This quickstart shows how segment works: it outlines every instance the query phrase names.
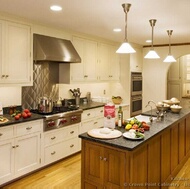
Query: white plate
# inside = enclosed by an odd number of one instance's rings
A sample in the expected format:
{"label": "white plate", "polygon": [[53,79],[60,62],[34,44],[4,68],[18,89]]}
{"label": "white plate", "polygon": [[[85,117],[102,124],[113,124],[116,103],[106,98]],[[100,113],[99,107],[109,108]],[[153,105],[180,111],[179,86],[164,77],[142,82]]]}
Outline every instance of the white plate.
{"label": "white plate", "polygon": [[123,133],[123,136],[128,139],[133,140],[140,140],[144,139],[144,133],[142,137],[136,138],[135,138],[131,136],[131,132],[127,131],[128,132]]}
{"label": "white plate", "polygon": [[118,138],[118,137],[122,136],[122,133],[118,130],[113,129],[109,129],[109,133],[108,131],[108,127],[105,131],[105,128],[95,128],[97,129],[93,129],[87,132],[88,134],[89,135],[95,138],[106,139]]}

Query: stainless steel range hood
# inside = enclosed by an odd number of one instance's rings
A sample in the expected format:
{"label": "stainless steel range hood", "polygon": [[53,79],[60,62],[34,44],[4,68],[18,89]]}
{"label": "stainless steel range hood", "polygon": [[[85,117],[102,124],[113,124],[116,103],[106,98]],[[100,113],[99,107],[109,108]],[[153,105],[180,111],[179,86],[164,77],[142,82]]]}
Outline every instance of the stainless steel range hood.
{"label": "stainless steel range hood", "polygon": [[67,63],[80,63],[81,61],[81,59],[79,55],[75,49],[71,41],[63,39],[36,34],[34,34],[34,47],[33,52],[34,57],[33,57],[35,62],[48,62]]}

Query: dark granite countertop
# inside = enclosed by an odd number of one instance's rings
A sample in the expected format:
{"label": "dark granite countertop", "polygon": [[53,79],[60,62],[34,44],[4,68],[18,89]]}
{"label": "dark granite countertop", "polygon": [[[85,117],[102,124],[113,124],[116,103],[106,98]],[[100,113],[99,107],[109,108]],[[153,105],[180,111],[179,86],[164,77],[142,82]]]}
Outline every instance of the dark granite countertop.
{"label": "dark granite countertop", "polygon": [[[148,125],[150,125],[150,129],[149,131],[145,131],[145,138],[142,140],[132,141],[134,140],[129,140],[125,138],[122,136],[118,138],[114,139],[102,139],[94,138],[90,136],[86,133],[80,134],[79,137],[83,139],[88,140],[106,145],[111,146],[122,149],[131,151],[138,147],[147,141],[161,132],[176,122],[190,114],[190,109],[182,109],[179,114],[169,112],[168,111],[166,116],[163,121],[158,121],[154,120],[153,122]],[[115,128],[119,130],[123,133],[127,131],[123,128],[119,128],[117,127]]]}
{"label": "dark granite countertop", "polygon": [[93,102],[85,104],[80,104],[79,108],[82,108],[80,109],[86,110],[95,108],[102,107],[106,104],[105,103],[97,102]]}
{"label": "dark granite countertop", "polygon": [[25,122],[32,121],[40,119],[44,118],[43,117],[43,115],[39,115],[39,114],[32,113],[32,116],[28,118],[22,118],[22,116],[19,120],[15,120],[15,118],[8,114],[4,114],[3,117],[7,118],[9,121],[5,123],[1,123],[0,126],[0,127],[9,126],[13,124],[16,124]]}

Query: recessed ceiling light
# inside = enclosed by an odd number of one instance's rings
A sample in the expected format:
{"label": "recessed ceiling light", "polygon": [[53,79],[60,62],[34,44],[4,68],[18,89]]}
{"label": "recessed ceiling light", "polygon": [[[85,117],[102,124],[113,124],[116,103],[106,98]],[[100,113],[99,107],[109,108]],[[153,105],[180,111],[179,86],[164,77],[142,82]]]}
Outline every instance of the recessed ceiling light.
{"label": "recessed ceiling light", "polygon": [[149,40],[146,40],[146,43],[151,43],[153,41]]}
{"label": "recessed ceiling light", "polygon": [[121,29],[120,28],[116,28],[112,30],[115,32],[121,32]]}
{"label": "recessed ceiling light", "polygon": [[53,11],[61,11],[62,9],[62,7],[57,5],[54,5],[49,8]]}

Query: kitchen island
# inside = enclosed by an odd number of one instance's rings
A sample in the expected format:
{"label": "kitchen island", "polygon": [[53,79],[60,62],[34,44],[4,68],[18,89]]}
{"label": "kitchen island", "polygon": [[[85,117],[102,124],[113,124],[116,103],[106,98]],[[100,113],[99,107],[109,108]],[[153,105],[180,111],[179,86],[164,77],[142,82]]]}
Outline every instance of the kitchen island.
{"label": "kitchen island", "polygon": [[[190,109],[182,109],[179,114],[168,112],[163,121],[154,121],[150,125],[150,130],[145,132],[145,136],[144,140],[131,141],[122,136],[114,139],[102,139],[94,138],[85,133],[78,136],[82,139],[82,174],[81,183],[82,189],[104,189],[102,188],[111,189],[138,188],[142,189],[153,188],[168,188],[175,177],[190,155]],[[125,128],[115,128],[120,130],[122,133],[125,132]],[[189,178],[180,178],[185,179],[190,182]]]}

